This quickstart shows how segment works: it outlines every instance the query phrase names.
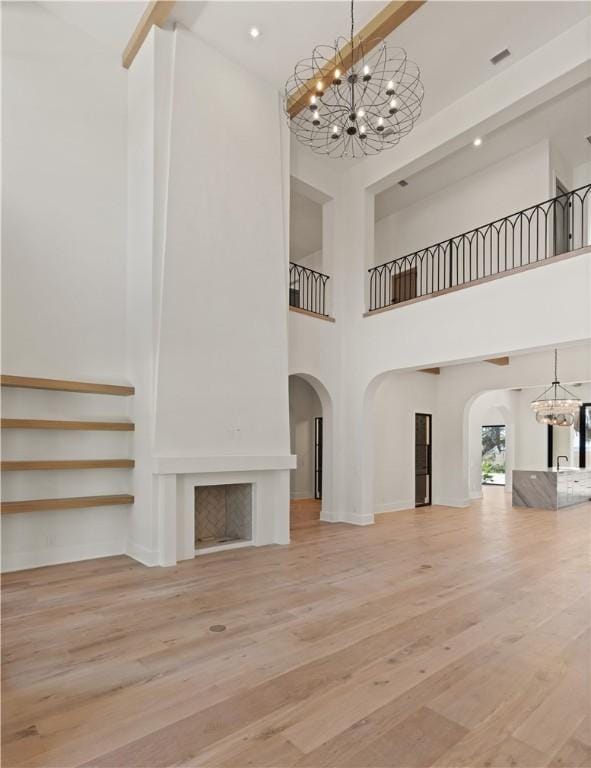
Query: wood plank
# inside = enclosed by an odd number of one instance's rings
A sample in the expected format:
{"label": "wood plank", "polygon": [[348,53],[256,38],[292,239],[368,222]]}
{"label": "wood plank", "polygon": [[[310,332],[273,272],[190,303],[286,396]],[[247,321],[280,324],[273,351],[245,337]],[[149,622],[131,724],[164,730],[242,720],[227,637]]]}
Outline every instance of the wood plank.
{"label": "wood plank", "polygon": [[440,367],[431,367],[433,368],[419,369],[419,372],[422,372],[434,375],[440,375],[441,371]]}
{"label": "wood plank", "polygon": [[19,418],[2,418],[0,424],[2,429],[74,430],[105,431],[134,431],[134,424],[131,422],[109,422],[105,421],[57,420],[25,419]]}
{"label": "wood plank", "polygon": [[338,56],[329,61],[316,77],[312,78],[295,93],[288,103],[287,110],[291,118],[295,117],[309,102],[310,97],[315,91],[317,82],[329,79],[336,68],[341,68],[345,73],[361,59],[362,52],[361,44],[365,55],[372,50],[424,4],[425,0],[392,0],[374,17],[369,21],[355,37],[353,48],[349,42],[341,49]]}
{"label": "wood plank", "polygon": [[490,359],[486,359],[485,362],[499,366],[508,366],[510,363],[510,359],[507,355],[503,357],[494,358]]}
{"label": "wood plank", "polygon": [[135,391],[134,386],[86,382],[64,380],[44,378],[18,376],[13,375],[4,374],[0,376],[0,386],[8,387],[58,391],[123,396],[129,396],[134,395]]}
{"label": "wood plank", "polygon": [[[123,555],[4,574],[2,581],[3,635],[3,764],[30,768],[52,766],[268,766],[311,768],[405,765],[490,768],[587,765],[588,728],[577,723],[590,712],[587,680],[589,637],[581,634],[591,621],[588,535],[590,503],[573,508],[560,518],[560,542],[556,539],[557,513],[543,510],[513,510],[503,488],[485,487],[483,498],[464,509],[435,506],[380,516],[378,525],[362,527],[327,523],[293,532],[291,545],[244,549],[197,558],[172,568],[146,568]],[[306,741],[290,741],[296,733],[314,732],[315,749]],[[214,623],[226,626],[225,632],[211,632]],[[333,714],[323,734],[325,712]],[[434,708],[445,701],[446,713]]]}
{"label": "wood plank", "polygon": [[307,524],[311,522],[317,522],[320,520],[321,506],[321,501],[313,498],[307,499],[291,499],[290,504],[290,527],[292,528],[303,524]]}
{"label": "wood plank", "polygon": [[129,41],[122,55],[122,64],[124,68],[128,69],[133,62],[143,43],[153,26],[162,27],[170,14],[174,5],[174,0],[151,0],[148,4]]}
{"label": "wood plank", "polygon": [[25,512],[70,509],[78,509],[90,507],[97,507],[117,505],[129,505],[134,503],[134,496],[126,494],[118,494],[114,495],[102,495],[82,497],[75,497],[44,499],[25,500],[21,501],[3,502],[0,503],[0,512],[3,514],[9,514]]}
{"label": "wood plank", "polygon": [[0,471],[23,471],[46,470],[73,470],[96,469],[132,469],[135,465],[134,460],[128,459],[88,459],[84,460],[6,460],[0,462]]}

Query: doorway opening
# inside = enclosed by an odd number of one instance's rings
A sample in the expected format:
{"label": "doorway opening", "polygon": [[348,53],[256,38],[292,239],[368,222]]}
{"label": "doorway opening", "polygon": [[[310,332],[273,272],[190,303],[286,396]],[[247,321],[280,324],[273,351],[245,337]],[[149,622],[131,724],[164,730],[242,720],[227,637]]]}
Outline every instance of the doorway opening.
{"label": "doorway opening", "polygon": [[322,499],[322,483],[323,461],[323,417],[315,417],[315,434],[314,457],[314,497],[317,501]]}
{"label": "doorway opening", "polygon": [[481,429],[481,442],[482,446],[481,461],[481,467],[482,485],[497,485],[504,486],[506,483],[506,425],[497,425],[483,425]]}
{"label": "doorway opening", "polygon": [[432,500],[432,414],[415,413],[415,507],[431,506]]}
{"label": "doorway opening", "polygon": [[304,375],[292,374],[289,378],[289,425],[291,448],[291,453],[297,456],[296,468],[290,471],[290,522],[292,529],[318,521],[324,510],[325,498],[330,504],[330,468],[328,464],[330,458],[330,405],[321,385],[312,378]]}
{"label": "doorway opening", "polygon": [[556,204],[554,208],[554,255],[559,255],[569,251],[571,249],[572,235],[572,201],[569,199],[567,187],[556,178]]}

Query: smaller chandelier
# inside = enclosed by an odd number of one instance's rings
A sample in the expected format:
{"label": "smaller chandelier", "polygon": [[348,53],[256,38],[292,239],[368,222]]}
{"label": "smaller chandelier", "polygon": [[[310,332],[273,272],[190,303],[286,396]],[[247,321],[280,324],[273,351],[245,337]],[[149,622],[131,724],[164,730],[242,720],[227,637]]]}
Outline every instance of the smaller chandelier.
{"label": "smaller chandelier", "polygon": [[555,357],[554,380],[551,386],[542,393],[536,400],[532,401],[531,406],[535,413],[536,419],[539,423],[555,426],[573,426],[580,412],[582,401],[577,398],[558,381],[557,368],[557,349],[554,350]]}
{"label": "smaller chandelier", "polygon": [[421,112],[423,89],[418,66],[408,59],[404,49],[389,47],[381,40],[376,47],[376,40],[364,41],[354,34],[353,0],[351,0],[351,39],[338,38],[333,46],[323,45],[315,48],[310,59],[299,61],[285,87],[285,109],[290,129],[297,139],[315,152],[338,158],[345,157],[355,158],[378,153],[399,143],[400,139],[411,131]]}

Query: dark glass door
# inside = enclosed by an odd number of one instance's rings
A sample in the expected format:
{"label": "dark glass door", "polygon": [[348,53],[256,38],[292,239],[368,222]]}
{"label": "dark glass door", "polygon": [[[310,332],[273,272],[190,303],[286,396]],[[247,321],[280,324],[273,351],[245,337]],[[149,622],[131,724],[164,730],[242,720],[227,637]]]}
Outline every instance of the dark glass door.
{"label": "dark glass door", "polygon": [[432,415],[417,413],[415,416],[415,507],[431,505],[432,501]]}
{"label": "dark glass door", "polygon": [[315,464],[314,469],[314,499],[322,499],[322,474],[323,452],[323,421],[322,417],[315,417],[315,441],[314,460]]}
{"label": "dark glass door", "polygon": [[565,187],[556,179],[556,200],[554,204],[554,236],[555,244],[554,255],[559,255],[571,250],[572,232],[572,201]]}

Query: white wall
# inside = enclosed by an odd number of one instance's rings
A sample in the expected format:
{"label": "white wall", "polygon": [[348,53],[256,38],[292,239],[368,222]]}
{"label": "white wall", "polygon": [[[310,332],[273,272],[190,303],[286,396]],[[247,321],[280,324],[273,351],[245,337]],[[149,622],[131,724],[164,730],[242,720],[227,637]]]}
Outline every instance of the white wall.
{"label": "white wall", "polygon": [[445,188],[441,191],[376,222],[375,233],[375,264],[379,264],[427,247],[543,201],[551,196],[549,180],[549,143],[544,141]]}
{"label": "white wall", "polygon": [[379,513],[415,507],[415,413],[434,413],[436,401],[437,376],[425,373],[391,374],[384,375],[376,390],[373,405],[374,512]]}
{"label": "white wall", "polygon": [[297,456],[297,466],[290,474],[290,493],[292,499],[308,499],[314,497],[315,480],[314,476],[315,460],[315,418],[323,416],[322,405],[318,396],[311,385],[303,379],[297,376],[289,376],[289,406],[291,454]]}
{"label": "white wall", "polygon": [[[273,89],[185,31],[176,32],[166,246],[162,279],[162,308],[159,341],[155,449],[157,455],[287,455],[289,450],[287,379],[287,263],[283,235],[283,156],[280,141],[280,113],[278,96]],[[254,179],[258,180],[256,195],[248,194]],[[240,124],[239,141],[235,131]]]}
{"label": "white wall", "polygon": [[[126,74],[112,54],[80,30],[68,24],[37,3],[7,3],[2,8],[3,189],[2,274],[2,368],[5,373],[96,381],[126,382],[125,345]],[[124,552],[126,539],[127,507],[53,512],[25,513],[3,518],[3,565],[8,569]],[[133,446],[126,434],[9,432],[3,435],[3,458],[104,458],[129,456]],[[103,470],[78,472],[22,472],[5,474],[3,496],[6,500],[130,491],[131,479],[127,471]],[[131,403],[125,398],[16,391],[4,392],[3,416],[34,416],[40,418],[116,418],[130,414]]]}

